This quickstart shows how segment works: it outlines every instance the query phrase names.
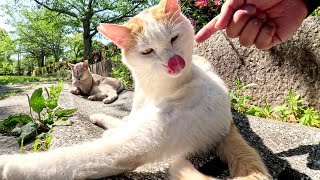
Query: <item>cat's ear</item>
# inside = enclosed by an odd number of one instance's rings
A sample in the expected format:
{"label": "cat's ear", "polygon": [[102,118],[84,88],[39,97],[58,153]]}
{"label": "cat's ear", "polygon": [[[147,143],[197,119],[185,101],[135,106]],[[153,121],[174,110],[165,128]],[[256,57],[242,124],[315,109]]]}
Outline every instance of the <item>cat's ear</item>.
{"label": "cat's ear", "polygon": [[89,65],[88,60],[85,60],[83,63],[83,67],[86,71],[87,70]]}
{"label": "cat's ear", "polygon": [[68,66],[72,69],[74,66],[74,64],[68,63]]}
{"label": "cat's ear", "polygon": [[126,47],[128,44],[128,38],[130,34],[130,28],[121,25],[111,24],[101,23],[97,28],[99,32],[111,40],[120,48],[126,48]]}
{"label": "cat's ear", "polygon": [[180,11],[180,7],[178,2],[176,1],[178,0],[161,0],[160,2],[160,6],[162,6],[165,10],[165,12],[170,13],[175,13],[176,11]]}

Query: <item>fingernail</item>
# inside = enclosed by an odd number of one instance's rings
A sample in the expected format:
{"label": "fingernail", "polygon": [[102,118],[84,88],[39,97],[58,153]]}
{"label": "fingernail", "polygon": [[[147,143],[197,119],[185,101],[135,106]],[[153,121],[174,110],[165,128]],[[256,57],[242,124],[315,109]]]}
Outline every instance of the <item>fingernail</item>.
{"label": "fingernail", "polygon": [[256,7],[252,5],[246,5],[246,7],[245,5],[243,9],[250,15],[254,15],[256,12]]}

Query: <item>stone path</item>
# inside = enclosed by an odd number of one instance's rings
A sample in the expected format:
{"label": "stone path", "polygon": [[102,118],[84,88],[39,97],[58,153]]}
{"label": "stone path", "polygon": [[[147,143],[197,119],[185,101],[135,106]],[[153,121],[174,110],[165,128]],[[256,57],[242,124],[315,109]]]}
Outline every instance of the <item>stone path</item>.
{"label": "stone path", "polygon": [[[257,149],[264,159],[268,168],[274,179],[312,179],[316,180],[320,179],[320,129],[303,126],[296,124],[290,124],[248,116],[234,113],[234,119],[242,134],[251,145]],[[102,135],[103,130],[89,122],[89,115],[95,113],[103,113],[118,117],[122,117],[128,114],[131,108],[133,92],[129,91],[123,92],[114,104],[106,105],[101,102],[92,102],[87,100],[82,97],[73,95],[68,92],[68,85],[66,84],[61,95],[59,102],[60,106],[66,108],[79,108],[74,116],[70,118],[74,123],[72,126],[54,128],[52,149],[53,148],[84,142],[94,138],[98,138]],[[116,177],[105,179],[167,179],[167,169],[170,161],[153,164],[149,164],[139,168],[132,172]],[[199,167],[200,170],[206,174],[218,177],[224,177],[228,175],[227,166],[218,159],[213,152],[199,157],[194,157],[195,164]],[[33,88],[23,93],[0,101],[0,119],[6,118],[9,114],[16,113],[28,113],[29,110],[25,93],[32,94]],[[18,152],[18,147],[15,138],[4,136],[0,134],[0,154],[14,153]],[[50,84],[43,84],[39,86],[50,86]]]}

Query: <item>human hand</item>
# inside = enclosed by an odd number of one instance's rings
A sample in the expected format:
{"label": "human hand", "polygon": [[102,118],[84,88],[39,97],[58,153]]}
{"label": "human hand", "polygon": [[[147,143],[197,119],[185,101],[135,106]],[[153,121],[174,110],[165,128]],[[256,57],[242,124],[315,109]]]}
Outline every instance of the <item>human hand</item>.
{"label": "human hand", "polygon": [[239,37],[240,45],[247,46],[255,45],[259,49],[268,49],[288,39],[299,27],[307,14],[307,8],[303,0],[270,0],[266,1],[256,0],[227,0],[223,5],[220,14],[212,20],[197,33],[196,40],[199,43],[207,39],[218,30],[225,28],[227,36],[231,38]]}

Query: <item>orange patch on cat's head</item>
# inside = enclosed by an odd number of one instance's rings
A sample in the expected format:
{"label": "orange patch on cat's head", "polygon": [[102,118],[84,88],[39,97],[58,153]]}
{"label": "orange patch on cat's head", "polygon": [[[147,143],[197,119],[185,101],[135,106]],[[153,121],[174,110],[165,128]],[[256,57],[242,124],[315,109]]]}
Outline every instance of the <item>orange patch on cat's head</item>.
{"label": "orange patch on cat's head", "polygon": [[144,30],[144,24],[143,20],[138,17],[134,17],[134,18],[130,20],[126,23],[123,25],[129,28],[130,30],[130,34],[131,38],[135,39],[139,36],[142,35],[142,34]]}
{"label": "orange patch on cat's head", "polygon": [[161,22],[171,20],[176,20],[176,18],[180,17],[181,11],[180,13],[180,8],[176,0],[161,0],[161,2],[157,5],[145,10],[138,15],[133,18],[123,25],[107,24],[101,24],[98,28],[99,32],[100,32],[105,36],[110,39],[119,47],[127,50],[133,48],[136,43],[137,39],[142,36],[145,29],[144,17],[151,17],[157,21]]}

